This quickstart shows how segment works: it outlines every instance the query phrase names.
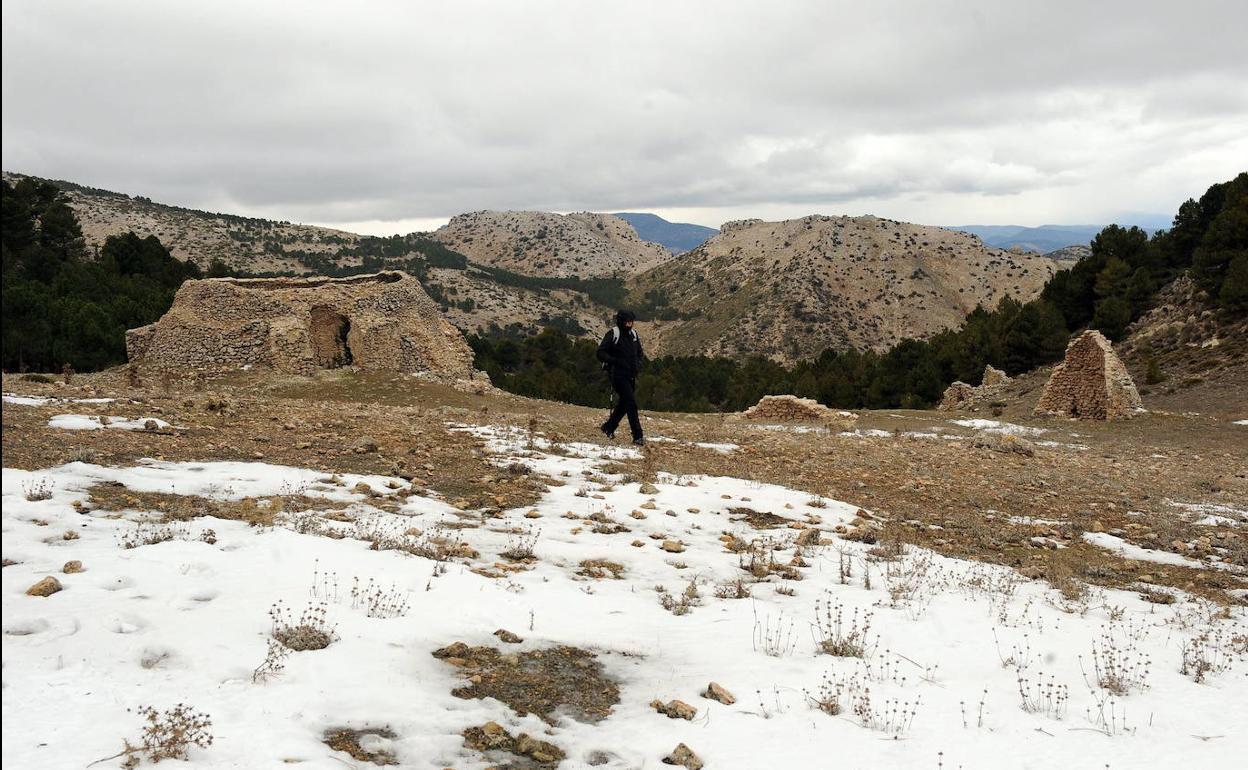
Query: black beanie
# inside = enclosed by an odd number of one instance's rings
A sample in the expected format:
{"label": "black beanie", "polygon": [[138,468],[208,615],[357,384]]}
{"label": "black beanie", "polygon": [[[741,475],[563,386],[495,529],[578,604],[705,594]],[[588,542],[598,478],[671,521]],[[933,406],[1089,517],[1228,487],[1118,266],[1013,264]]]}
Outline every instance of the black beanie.
{"label": "black beanie", "polygon": [[630,310],[622,309],[616,313],[616,324],[619,326],[624,326],[627,322],[636,320],[636,316],[634,312]]}

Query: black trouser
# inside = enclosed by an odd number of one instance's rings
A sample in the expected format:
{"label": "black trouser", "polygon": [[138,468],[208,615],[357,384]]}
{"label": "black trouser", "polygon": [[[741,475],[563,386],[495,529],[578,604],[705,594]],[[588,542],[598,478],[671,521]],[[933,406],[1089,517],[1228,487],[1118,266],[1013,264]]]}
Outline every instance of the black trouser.
{"label": "black trouser", "polygon": [[618,402],[604,426],[608,432],[613,433],[625,416],[627,416],[633,439],[641,438],[643,433],[635,397],[635,379],[625,375],[611,375],[611,384],[618,396]]}

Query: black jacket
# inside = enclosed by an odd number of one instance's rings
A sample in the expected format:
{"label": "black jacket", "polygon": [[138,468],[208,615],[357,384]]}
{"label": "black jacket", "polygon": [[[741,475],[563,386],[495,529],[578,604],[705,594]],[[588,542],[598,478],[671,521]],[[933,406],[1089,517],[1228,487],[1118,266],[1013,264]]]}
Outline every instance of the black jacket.
{"label": "black jacket", "polygon": [[607,365],[609,374],[613,377],[620,376],[635,379],[640,369],[644,356],[640,339],[635,330],[617,327],[606,333],[597,351],[597,359]]}

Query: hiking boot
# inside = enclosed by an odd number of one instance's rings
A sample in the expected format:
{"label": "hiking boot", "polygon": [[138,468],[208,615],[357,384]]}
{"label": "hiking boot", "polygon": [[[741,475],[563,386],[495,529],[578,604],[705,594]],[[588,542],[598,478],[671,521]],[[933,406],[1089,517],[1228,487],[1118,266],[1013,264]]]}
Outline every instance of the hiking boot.
{"label": "hiking boot", "polygon": [[644,437],[639,436],[632,439],[632,443],[637,446],[644,446],[646,443]]}
{"label": "hiking boot", "polygon": [[614,439],[615,431],[609,428],[607,424],[603,423],[599,428],[602,433],[609,439]]}

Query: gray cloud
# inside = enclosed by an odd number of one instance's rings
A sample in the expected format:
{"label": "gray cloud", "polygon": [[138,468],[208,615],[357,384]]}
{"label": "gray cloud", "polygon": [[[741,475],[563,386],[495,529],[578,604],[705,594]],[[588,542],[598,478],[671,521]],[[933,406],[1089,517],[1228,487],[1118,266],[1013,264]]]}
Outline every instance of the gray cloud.
{"label": "gray cloud", "polygon": [[1248,9],[1240,2],[1053,2],[1023,7],[997,2],[538,2],[374,3],[350,6],[304,2],[277,3],[43,2],[15,0],[3,4],[3,162],[5,169],[65,178],[187,205],[327,224],[432,219],[481,208],[650,209],[716,223],[734,217],[870,212],[927,222],[1104,221],[1125,210],[1171,212],[1179,201],[1248,167],[1248,75],[1239,36],[1248,25]]}

